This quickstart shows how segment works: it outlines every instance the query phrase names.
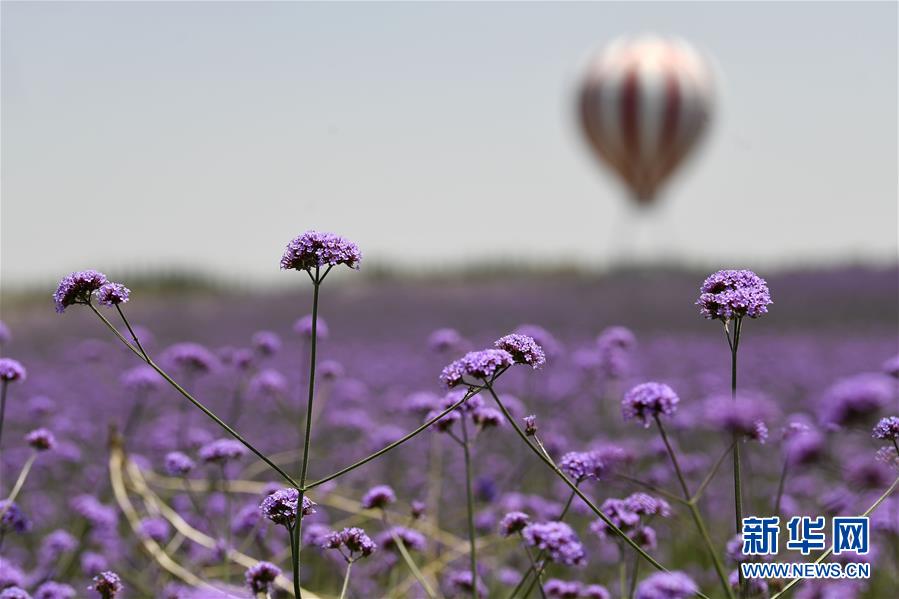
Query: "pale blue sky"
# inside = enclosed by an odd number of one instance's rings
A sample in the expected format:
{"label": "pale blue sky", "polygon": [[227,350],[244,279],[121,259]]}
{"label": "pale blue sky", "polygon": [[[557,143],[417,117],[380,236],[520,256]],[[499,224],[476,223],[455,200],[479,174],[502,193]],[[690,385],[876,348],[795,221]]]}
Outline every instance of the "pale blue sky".
{"label": "pale blue sky", "polygon": [[[44,283],[76,268],[95,267],[112,272],[177,264],[253,281],[278,281],[277,261],[287,240],[308,227],[334,231],[357,240],[371,265],[400,264],[418,269],[506,259],[603,266],[620,256],[662,254],[695,263],[758,267],[857,260],[895,261],[897,248],[897,4],[893,3],[342,3],[2,3],[2,273],[4,285]],[[677,177],[649,222],[629,216],[619,182],[597,167],[581,139],[573,112],[575,84],[588,51],[621,34],[645,31],[683,35],[714,57],[718,72],[719,111],[703,152]]]}

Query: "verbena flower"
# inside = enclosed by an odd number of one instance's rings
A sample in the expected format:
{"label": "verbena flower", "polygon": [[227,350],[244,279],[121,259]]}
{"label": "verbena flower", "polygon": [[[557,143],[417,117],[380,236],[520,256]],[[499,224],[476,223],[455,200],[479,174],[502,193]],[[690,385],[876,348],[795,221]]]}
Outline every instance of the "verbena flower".
{"label": "verbena flower", "polygon": [[619,326],[615,326],[605,329],[598,337],[596,343],[596,365],[604,379],[615,380],[623,378],[627,375],[630,369],[631,355],[636,345],[636,337],[629,329]]}
{"label": "verbena flower", "polygon": [[554,578],[546,581],[543,585],[543,589],[547,597],[554,599],[576,599],[581,596],[583,589],[582,583],[575,581],[566,581]]}
{"label": "verbena flower", "polygon": [[259,373],[250,381],[249,386],[250,395],[254,397],[279,397],[285,395],[288,390],[288,383],[286,378],[280,373],[271,369],[266,369]]}
{"label": "verbena flower", "polygon": [[275,333],[271,331],[258,331],[252,336],[251,343],[254,349],[261,355],[267,357],[274,355],[280,350],[282,343],[280,337]]}
{"label": "verbena flower", "polygon": [[481,406],[471,411],[472,420],[479,428],[484,429],[500,426],[503,421],[503,414],[496,408]]}
{"label": "verbena flower", "polygon": [[[312,338],[312,326],[313,322],[312,315],[310,314],[300,318],[294,323],[293,328],[294,332],[308,339]],[[316,337],[318,341],[329,338],[329,328],[326,321],[319,315],[316,324]]]}
{"label": "verbena flower", "polygon": [[894,441],[899,439],[899,417],[893,416],[889,416],[881,419],[873,430],[873,437],[878,439]]}
{"label": "verbena flower", "polygon": [[309,230],[291,241],[287,246],[281,259],[280,266],[281,270],[302,270],[311,271],[312,269],[343,264],[354,269],[358,269],[362,258],[362,254],[356,244],[336,234]]}
{"label": "verbena flower", "polygon": [[559,462],[560,469],[571,479],[576,482],[581,482],[588,479],[598,479],[602,465],[594,454],[590,452],[568,452],[562,456]]}
{"label": "verbena flower", "polygon": [[78,542],[71,534],[64,530],[58,529],[46,535],[41,543],[39,551],[39,564],[49,566],[57,562],[62,555],[68,552],[73,551],[78,548]]}
{"label": "verbena flower", "polygon": [[322,543],[322,546],[327,549],[337,549],[346,548],[349,555],[344,557],[353,560],[371,555],[377,548],[376,543],[367,535],[363,529],[356,527],[346,528],[339,532],[331,532]]}
{"label": "verbena flower", "polygon": [[541,347],[546,356],[553,357],[562,353],[562,344],[547,330],[537,325],[529,324],[523,324],[515,329],[514,333],[525,335],[534,339],[537,344]]}
{"label": "verbena flower", "polygon": [[585,585],[581,592],[581,597],[585,599],[611,599],[611,594],[604,586],[597,584],[588,584],[590,585]]}
{"label": "verbena flower", "polygon": [[53,581],[47,581],[40,586],[35,592],[33,596],[34,599],[75,599],[76,595],[75,589],[70,585]]}
{"label": "verbena flower", "polygon": [[750,270],[722,270],[712,274],[705,280],[700,289],[701,293],[696,303],[700,308],[700,312],[705,318],[727,320],[744,317],[757,318],[768,312],[768,307],[772,302],[766,282]]}
{"label": "verbena flower", "polygon": [[194,468],[196,464],[193,460],[184,453],[175,451],[168,453],[165,457],[165,471],[171,476],[176,476],[180,477],[189,474]]}
{"label": "verbena flower", "polygon": [[[288,526],[293,526],[297,517],[299,494],[296,488],[283,488],[266,496],[259,505],[262,515],[276,524]],[[301,517],[315,513],[315,503],[304,495],[302,504]]]}
{"label": "verbena flower", "polygon": [[[452,428],[453,424],[461,420],[461,416],[457,410],[454,410],[446,414],[438,420],[432,425],[438,432],[446,432]],[[433,409],[425,417],[426,422],[438,416],[445,409]]]}
{"label": "verbena flower", "polygon": [[460,333],[454,329],[448,328],[442,328],[434,331],[428,336],[427,344],[430,350],[438,353],[442,353],[461,349],[464,341]]}
{"label": "verbena flower", "polygon": [[0,599],[32,599],[30,595],[23,589],[17,586],[13,586],[7,588],[0,591]]}
{"label": "verbena flower", "polygon": [[61,280],[53,296],[57,312],[62,313],[67,307],[77,304],[89,304],[93,293],[109,281],[104,274],[94,270],[86,270],[72,273]]}
{"label": "verbena flower", "polygon": [[734,397],[723,395],[712,396],[705,401],[704,410],[706,420],[714,428],[752,440],[764,443],[768,435],[768,431],[765,421],[773,418],[776,413],[776,409],[772,403],[763,397],[750,393],[741,392]]}
{"label": "verbena flower", "polygon": [[153,540],[158,543],[162,543],[168,539],[170,532],[170,527],[168,521],[160,517],[144,518],[139,525],[139,533],[145,537]]}
{"label": "verbena flower", "polygon": [[529,415],[522,418],[525,426],[524,428],[526,435],[531,436],[536,435],[538,429],[535,415]]}
{"label": "verbena flower", "polygon": [[883,364],[882,369],[884,373],[894,378],[899,378],[899,353],[897,355],[889,359]]}
{"label": "verbena flower", "polygon": [[121,384],[130,391],[146,393],[160,389],[164,381],[160,375],[151,367],[142,365],[127,370],[120,378]]}
{"label": "verbena flower", "polygon": [[363,509],[381,509],[385,508],[389,505],[396,502],[396,496],[392,488],[386,485],[379,485],[370,489],[363,497],[361,503]]}
{"label": "verbena flower", "polygon": [[100,304],[109,307],[124,304],[129,300],[130,294],[130,290],[122,284],[110,282],[101,286],[97,291],[97,299]]}
{"label": "verbena flower", "polygon": [[413,551],[424,551],[427,545],[425,536],[414,530],[399,526],[393,526],[392,528],[381,533],[376,538],[376,544],[381,547],[386,551],[399,551],[394,539],[394,535],[400,539],[408,550]]}
{"label": "verbena flower", "polygon": [[118,512],[110,506],[100,502],[94,495],[82,494],[72,498],[70,502],[70,507],[77,513],[87,520],[93,527],[105,530],[111,530],[116,526],[118,519]]}
{"label": "verbena flower", "polygon": [[521,531],[528,525],[530,518],[526,513],[519,511],[513,511],[504,515],[499,524],[499,532],[501,536],[507,537]]}
{"label": "verbena flower", "polygon": [[7,498],[0,501],[0,512],[4,513],[0,521],[0,531],[5,532],[13,531],[21,534],[29,531],[32,525],[30,520],[26,516],[19,506],[14,502],[10,502]]}
{"label": "verbena flower", "polygon": [[881,374],[859,374],[838,381],[828,389],[822,402],[821,411],[823,422],[831,428],[836,428],[857,423],[864,423],[892,400],[893,388],[890,380]]}
{"label": "verbena flower", "polygon": [[218,439],[202,447],[199,452],[199,456],[204,462],[211,463],[224,464],[241,458],[245,456],[247,451],[243,444],[232,439]]}
{"label": "verbena flower", "polygon": [[25,438],[27,444],[34,449],[38,451],[45,451],[54,449],[57,444],[55,437],[50,431],[44,428],[39,428],[28,433]]}
{"label": "verbena flower", "polygon": [[635,599],[686,599],[695,595],[700,590],[695,582],[683,572],[677,571],[670,572],[655,572],[639,583],[636,589]]}
{"label": "verbena flower", "polygon": [[207,373],[215,369],[219,363],[215,355],[202,345],[190,342],[183,342],[172,345],[163,352],[162,359],[187,373],[196,374],[200,374]]}
{"label": "verbena flower", "polygon": [[585,562],[586,556],[584,549],[573,529],[569,525],[562,522],[554,521],[555,522],[534,523],[530,524],[523,529],[522,534],[527,544],[544,552],[551,561],[567,565],[580,565]]}
{"label": "verbena flower", "polygon": [[472,582],[472,572],[469,570],[455,570],[446,575],[446,585],[449,591],[449,596],[453,597],[458,596],[466,596],[471,597],[475,590],[478,597],[487,596],[488,592],[487,587],[479,577],[476,581]]}
{"label": "verbena flower", "polygon": [[488,349],[470,352],[458,360],[454,361],[443,369],[440,378],[448,388],[452,388],[464,382],[463,377],[481,380],[490,379],[502,369],[509,367],[514,363],[513,357],[509,352],[499,349]]}
{"label": "verbena flower", "polygon": [[0,358],[0,381],[8,382],[23,381],[27,378],[27,371],[21,363],[16,360],[9,358]]}
{"label": "verbena flower", "polygon": [[495,341],[494,346],[509,353],[515,363],[530,365],[535,369],[539,368],[545,364],[545,354],[543,350],[536,342],[533,338],[523,334],[513,333],[502,337]]}
{"label": "verbena flower", "polygon": [[636,386],[626,393],[622,401],[622,414],[625,420],[638,419],[642,421],[645,427],[649,427],[656,416],[673,414],[680,399],[671,387],[665,384],[656,382],[648,382]]}
{"label": "verbena flower", "polygon": [[87,588],[93,590],[100,594],[102,599],[113,599],[123,590],[123,586],[118,575],[110,571],[104,571],[93,578],[93,585]]}
{"label": "verbena flower", "polygon": [[275,580],[282,574],[281,569],[269,562],[265,561],[261,561],[246,570],[245,575],[245,580],[247,585],[253,593],[268,593],[272,590]]}

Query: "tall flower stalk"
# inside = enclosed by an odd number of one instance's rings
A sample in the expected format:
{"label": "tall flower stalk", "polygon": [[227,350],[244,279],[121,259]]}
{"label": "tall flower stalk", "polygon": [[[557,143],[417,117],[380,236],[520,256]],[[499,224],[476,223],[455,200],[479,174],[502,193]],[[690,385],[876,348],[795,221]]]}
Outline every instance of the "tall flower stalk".
{"label": "tall flower stalk", "polygon": [[[721,270],[712,274],[703,282],[696,305],[700,306],[700,314],[707,319],[722,321],[731,356],[731,391],[732,399],[736,400],[737,388],[737,359],[743,320],[747,317],[757,318],[767,313],[772,301],[766,281],[750,270]],[[737,535],[742,531],[743,507],[743,485],[741,469],[740,440],[735,432],[733,440],[733,461],[735,528]],[[746,596],[747,589],[741,570],[738,570],[739,586],[741,596]]]}

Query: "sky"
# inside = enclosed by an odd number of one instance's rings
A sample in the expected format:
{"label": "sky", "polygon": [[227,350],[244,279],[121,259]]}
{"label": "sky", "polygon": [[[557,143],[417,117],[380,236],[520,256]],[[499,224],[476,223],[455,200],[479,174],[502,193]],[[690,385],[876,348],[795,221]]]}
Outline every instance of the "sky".
{"label": "sky", "polygon": [[[771,269],[853,262],[894,263],[897,257],[897,9],[896,3],[511,3],[2,3],[2,187],[0,191],[0,273],[4,287],[46,284],[73,270],[93,267],[115,275],[179,267],[249,284],[283,282],[277,264],[286,242],[309,227],[340,233],[356,241],[366,256],[362,267],[402,268],[421,273],[469,265],[506,263],[603,268],[622,260],[656,259],[714,266]],[[654,211],[634,213],[617,178],[599,166],[587,148],[574,111],[577,85],[589,53],[621,35],[648,32],[685,37],[715,62],[717,101],[714,122],[700,152],[676,175]]]}

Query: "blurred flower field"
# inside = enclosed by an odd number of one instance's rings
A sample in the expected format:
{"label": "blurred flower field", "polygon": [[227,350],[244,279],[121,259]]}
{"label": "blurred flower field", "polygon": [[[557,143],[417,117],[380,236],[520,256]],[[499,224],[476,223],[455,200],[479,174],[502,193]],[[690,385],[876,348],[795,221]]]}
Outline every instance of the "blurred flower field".
{"label": "blurred flower field", "polygon": [[[309,403],[312,292],[303,272],[290,292],[146,292],[133,284],[126,312],[142,348],[175,380],[287,474],[299,481],[307,404],[312,406],[308,481],[317,481],[381,449],[467,397],[456,410],[394,449],[343,475],[303,489],[303,513],[297,521],[297,490],[177,392],[110,333],[89,310],[76,306],[57,316],[48,295],[5,302],[2,355],[23,365],[28,375],[3,381],[7,394],[2,434],[2,498],[22,481],[13,503],[3,503],[0,597],[70,597],[293,597],[291,527],[300,533],[303,597],[513,596],[679,598],[696,594],[724,597],[717,560],[737,596],[774,597],[788,581],[735,583],[740,544],[735,536],[733,484],[729,448],[739,438],[744,515],[860,515],[899,477],[895,446],[871,434],[881,418],[899,414],[897,270],[848,269],[766,275],[773,302],[764,318],[746,319],[740,340],[738,397],[731,399],[731,355],[721,321],[703,319],[695,303],[706,272],[634,271],[596,277],[554,274],[423,280],[369,279],[342,269],[321,286],[318,308],[314,404]],[[787,592],[798,598],[894,597],[899,581],[899,496],[893,494],[872,515],[871,579],[799,583]],[[542,369],[517,366],[477,394],[443,386],[438,378],[448,363],[515,330],[534,339],[546,357]],[[702,515],[716,559],[694,521],[655,418],[659,418]],[[667,385],[678,399],[650,409],[626,392],[647,381]],[[622,540],[531,450],[537,447],[631,540]],[[674,574],[660,573],[631,547],[636,544]],[[507,409],[532,445],[523,443],[498,404]],[[111,308],[97,306],[131,340]]]}

